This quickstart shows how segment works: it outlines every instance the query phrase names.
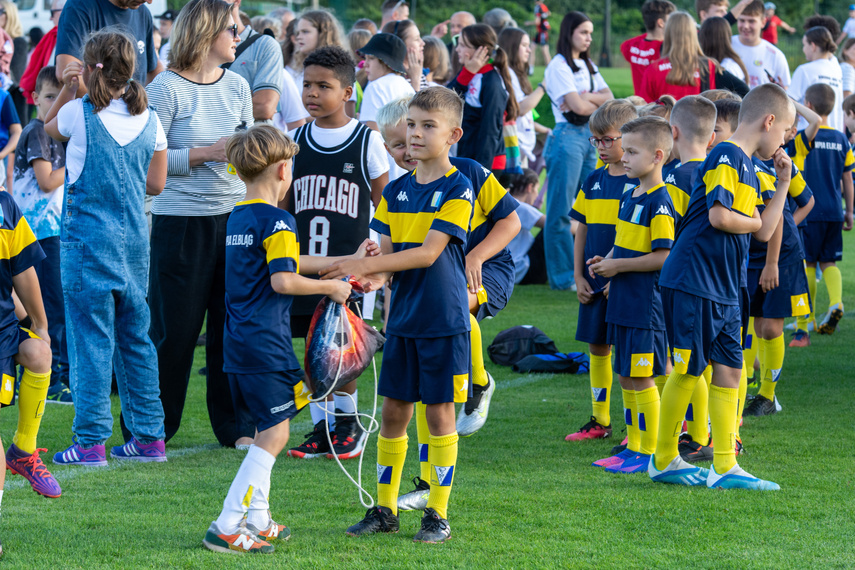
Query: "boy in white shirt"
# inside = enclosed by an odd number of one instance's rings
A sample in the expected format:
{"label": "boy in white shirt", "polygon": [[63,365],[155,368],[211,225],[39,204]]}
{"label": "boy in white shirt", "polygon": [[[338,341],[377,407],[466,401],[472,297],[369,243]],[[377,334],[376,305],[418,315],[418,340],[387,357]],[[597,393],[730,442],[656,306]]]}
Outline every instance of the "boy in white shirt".
{"label": "boy in white shirt", "polygon": [[761,34],[765,21],[765,10],[762,0],[755,0],[744,8],[737,20],[738,35],[732,37],[732,46],[745,64],[748,75],[746,81],[752,89],[759,85],[771,82],[775,83],[786,89],[789,87],[791,79],[787,61],[782,51],[767,41],[761,38]]}

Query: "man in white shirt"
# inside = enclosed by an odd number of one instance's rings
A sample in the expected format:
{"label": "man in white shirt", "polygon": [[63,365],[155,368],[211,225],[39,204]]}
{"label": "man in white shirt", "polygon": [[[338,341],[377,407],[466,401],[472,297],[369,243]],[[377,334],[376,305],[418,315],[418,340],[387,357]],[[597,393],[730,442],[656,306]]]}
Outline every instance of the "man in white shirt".
{"label": "man in white shirt", "polygon": [[786,89],[790,86],[790,73],[786,58],[781,50],[761,38],[762,29],[765,24],[765,10],[762,0],[755,0],[744,8],[737,20],[738,35],[732,37],[732,46],[742,60],[748,73],[746,81],[751,88],[770,82],[774,82]]}

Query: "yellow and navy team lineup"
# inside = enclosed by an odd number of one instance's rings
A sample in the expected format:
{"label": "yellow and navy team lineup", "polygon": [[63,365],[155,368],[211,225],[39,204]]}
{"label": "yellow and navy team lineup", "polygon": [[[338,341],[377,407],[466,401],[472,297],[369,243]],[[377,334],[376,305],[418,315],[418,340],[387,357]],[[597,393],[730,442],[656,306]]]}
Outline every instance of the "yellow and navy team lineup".
{"label": "yellow and navy team lineup", "polygon": [[[510,304],[515,288],[538,282],[579,300],[575,340],[588,345],[591,414],[571,419],[579,428],[564,437],[573,454],[587,440],[615,438],[615,447],[590,467],[640,483],[748,491],[780,491],[775,472],[755,475],[740,467],[743,419],[783,412],[775,388],[786,379],[786,353],[811,350],[811,336],[834,334],[843,320],[843,232],[853,229],[855,68],[834,53],[855,24],[855,5],[846,28],[820,14],[805,22],[804,63],[792,70],[766,31],[776,6],[757,0],[699,0],[692,15],[666,0],[646,0],[640,8],[646,32],[624,43],[636,95],[617,99],[591,57],[594,22],[581,11],[558,16],[536,2],[534,39],[499,8],[483,16],[458,11],[422,37],[405,1],[385,0],[380,25],[363,18],[345,37],[342,23],[327,9],[277,10],[264,19],[245,21],[240,1],[188,0],[180,9],[152,15],[149,0],[52,0],[53,27],[18,69],[9,62],[20,50],[5,28],[20,24],[16,5],[0,0],[0,27],[8,37],[0,63],[0,102],[0,147],[9,162],[6,191],[1,193],[0,407],[17,406],[17,429],[5,449],[7,470],[22,476],[37,494],[57,500],[64,493],[36,446],[46,404],[74,405],[70,445],[50,457],[59,469],[103,467],[119,462],[169,463],[169,440],[180,430],[196,345],[205,345],[206,405],[217,443],[246,452],[215,518],[201,535],[204,548],[221,553],[272,554],[292,535],[271,503],[271,475],[277,460],[362,460],[372,432],[377,432],[376,493],[362,518],[341,530],[354,539],[400,531],[417,543],[441,544],[452,538],[453,490],[463,439],[484,430],[498,383],[486,369],[480,325]],[[317,398],[309,348],[301,364],[292,342],[319,331],[318,302],[325,299],[380,325],[384,340],[375,390],[382,401],[379,422],[358,409],[357,380]],[[414,415],[419,467],[413,490],[400,488]],[[290,422],[306,407],[313,427],[302,442],[290,441]],[[119,393],[123,445],[105,446],[114,432],[110,393]],[[551,103],[554,127],[542,125],[532,111],[545,95]],[[732,48],[714,54],[706,38],[722,29]],[[417,530],[403,527],[402,510],[423,513]],[[615,387],[620,390],[624,422],[609,411]],[[546,66],[543,84],[531,85],[538,53]],[[828,307],[816,307],[818,281],[827,289]],[[549,29],[558,36],[557,53],[549,57]]]}

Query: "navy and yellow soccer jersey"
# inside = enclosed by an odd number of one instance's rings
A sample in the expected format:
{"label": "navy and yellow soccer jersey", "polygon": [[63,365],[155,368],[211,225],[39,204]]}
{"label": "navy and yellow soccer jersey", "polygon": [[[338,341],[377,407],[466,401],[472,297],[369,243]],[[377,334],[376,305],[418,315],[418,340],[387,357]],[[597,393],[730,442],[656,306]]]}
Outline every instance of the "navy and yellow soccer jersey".
{"label": "navy and yellow soccer jersey", "polygon": [[[674,206],[663,182],[639,196],[633,196],[633,192],[626,192],[621,200],[615,238],[613,259],[637,258],[659,249],[670,249],[674,243],[675,233]],[[611,280],[606,321],[611,324],[642,329],[665,331],[664,311],[658,283],[659,271],[618,273]]]}
{"label": "navy and yellow soccer jersey", "polygon": [[815,205],[807,217],[807,222],[840,222],[844,220],[841,189],[841,180],[843,175],[852,171],[855,166],[855,160],[849,143],[844,134],[827,126],[820,126],[817,134],[812,143],[807,141],[804,131],[800,131],[790,145],[789,150],[795,164],[802,172],[807,183],[814,193]]}
{"label": "navy and yellow soccer jersey", "polygon": [[757,206],[762,202],[759,192],[759,183],[751,160],[737,144],[727,141],[715,146],[696,172],[695,182],[687,211],[676,231],[675,244],[660,274],[660,285],[671,289],[680,290],[721,304],[738,305],[740,288],[747,261],[749,234],[733,234],[714,229],[710,223],[709,210],[717,204],[746,217],[752,217]]}
{"label": "navy and yellow soccer jersey", "polygon": [[684,162],[680,162],[667,173],[663,172],[663,179],[673,204],[675,213],[675,226],[679,225],[688,208],[688,206],[694,184],[694,176],[698,166],[702,165],[703,159],[694,159]]}
{"label": "navy and yellow soccer jersey", "polygon": [[466,240],[473,209],[474,192],[471,181],[454,167],[443,177],[428,184],[419,184],[416,180],[415,172],[401,177],[386,186],[370,228],[391,238],[394,253],[421,246],[431,229],[450,235],[451,240],[431,267],[396,272],[391,285],[392,293],[387,330],[390,335],[412,338],[432,338],[456,335],[470,330],[467,289],[464,269]]}
{"label": "navy and yellow soccer jersey", "polygon": [[27,221],[10,193],[3,191],[0,194],[0,264],[0,358],[7,358],[18,353],[19,340],[18,327],[18,320],[15,315],[12,297],[13,283],[12,278],[32,267],[44,259],[45,255]]}
{"label": "navy and yellow soccer jersey", "polygon": [[[788,204],[784,207],[783,214],[784,225],[778,261],[778,266],[784,266],[802,261],[805,257],[797,226],[794,220],[790,203],[794,203],[798,207],[804,207],[810,200],[812,193],[797,167],[793,163],[792,168],[792,176],[788,192]],[[776,191],[777,180],[773,161],[762,161],[754,156],[755,171],[761,186],[761,196],[764,201],[771,199]],[[759,241],[752,237],[750,238],[748,269],[762,269],[766,263],[767,243]],[[757,205],[761,212],[765,209],[765,205]]]}
{"label": "navy and yellow soccer jersey", "polygon": [[[474,192],[473,212],[465,250],[467,254],[483,241],[498,221],[507,217],[519,207],[519,202],[509,194],[496,178],[493,173],[475,160],[459,157],[453,157],[449,159],[453,166],[471,181]],[[511,263],[512,259],[509,250],[506,246],[490,260],[502,259]]]}
{"label": "navy and yellow soccer jersey", "polygon": [[280,294],[274,291],[271,284],[271,276],[278,272],[298,273],[299,267],[299,244],[295,221],[292,215],[261,200],[240,201],[231,213],[227,223],[225,284],[226,290],[226,313],[224,339],[224,371],[228,373],[250,374],[294,370],[301,368],[293,351],[290,326],[290,312],[293,296]]}
{"label": "navy and yellow soccer jersey", "polygon": [[[625,175],[613,176],[608,173],[608,166],[604,166],[592,172],[582,184],[570,213],[571,218],[585,224],[587,229],[584,253],[585,261],[595,256],[606,256],[614,245],[616,228],[621,198],[638,185],[638,180]],[[598,275],[593,279],[586,270],[585,275],[594,292],[601,292],[610,279]]]}

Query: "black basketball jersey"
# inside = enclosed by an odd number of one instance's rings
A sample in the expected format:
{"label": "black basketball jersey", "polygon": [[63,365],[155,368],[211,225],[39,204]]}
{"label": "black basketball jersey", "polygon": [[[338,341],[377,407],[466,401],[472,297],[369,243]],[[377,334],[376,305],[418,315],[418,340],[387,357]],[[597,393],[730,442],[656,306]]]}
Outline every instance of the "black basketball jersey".
{"label": "black basketball jersey", "polygon": [[[371,129],[360,122],[346,140],[337,146],[329,148],[321,146],[312,139],[313,123],[308,123],[295,131],[294,139],[301,147],[294,159],[292,187],[287,199],[288,210],[295,217],[300,243],[300,255],[330,256],[351,255],[369,234],[371,199],[371,181],[368,170],[368,148]],[[291,314],[311,315],[321,296],[302,296],[295,298]]]}

